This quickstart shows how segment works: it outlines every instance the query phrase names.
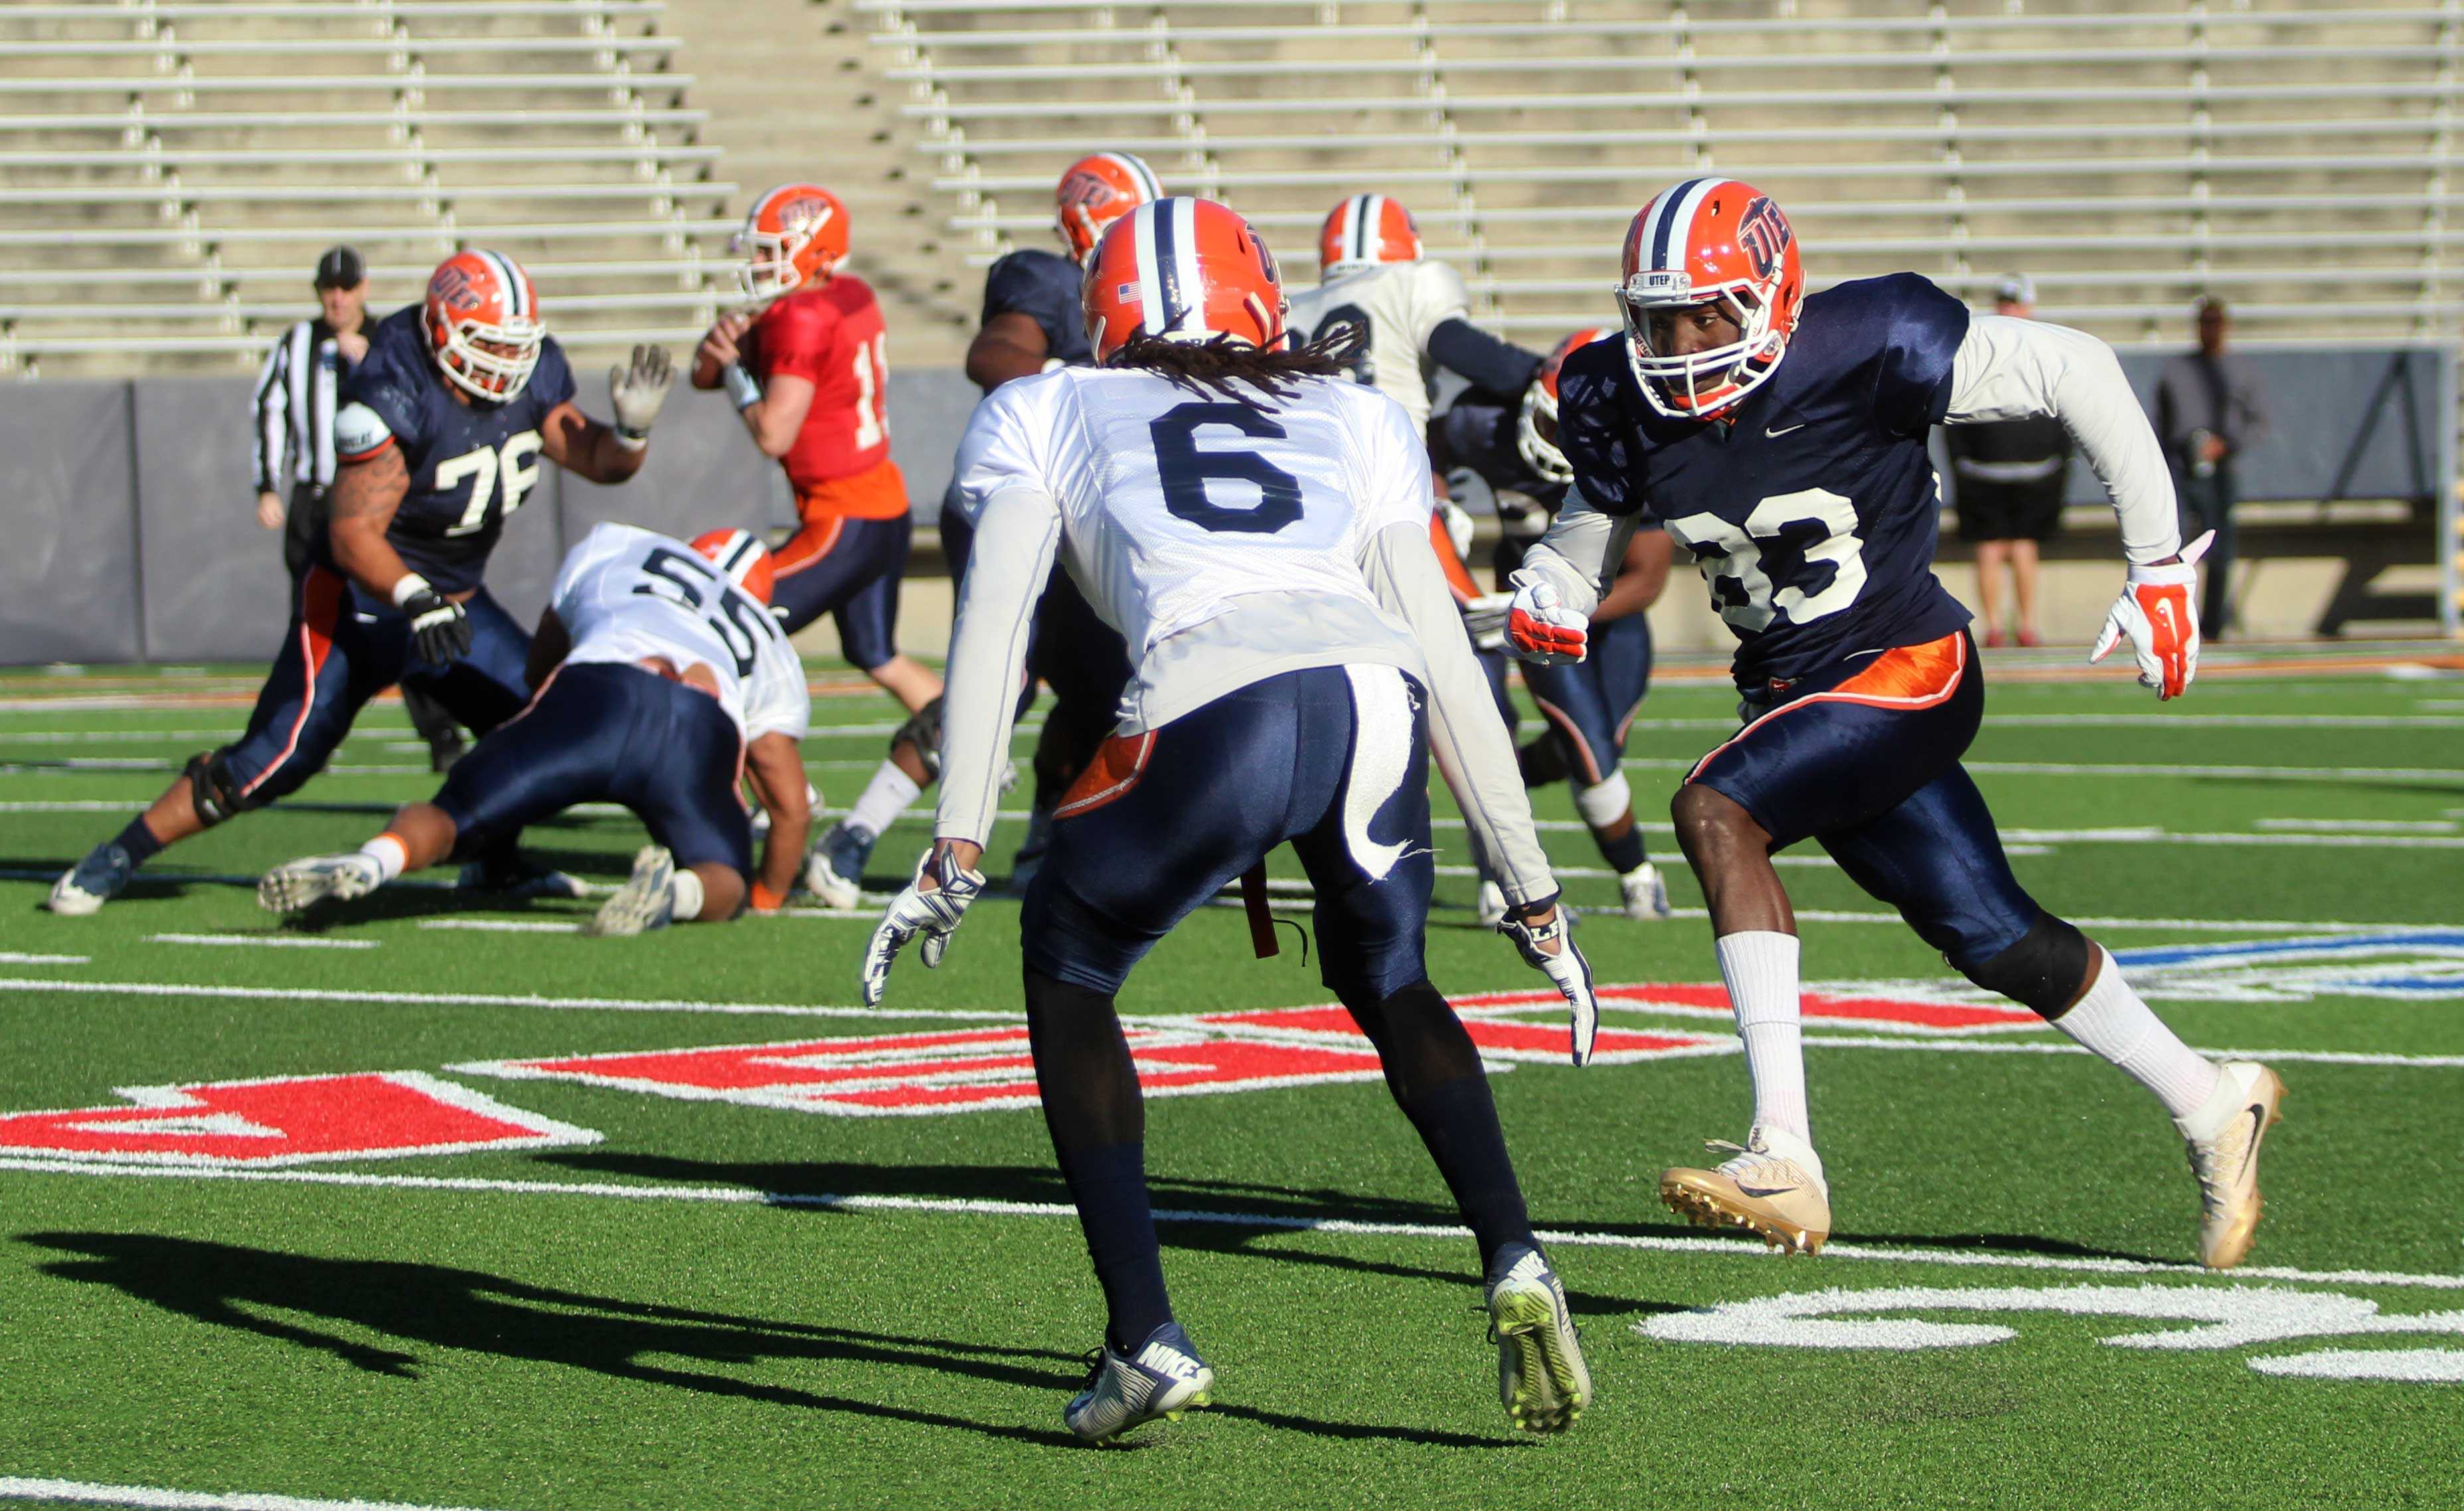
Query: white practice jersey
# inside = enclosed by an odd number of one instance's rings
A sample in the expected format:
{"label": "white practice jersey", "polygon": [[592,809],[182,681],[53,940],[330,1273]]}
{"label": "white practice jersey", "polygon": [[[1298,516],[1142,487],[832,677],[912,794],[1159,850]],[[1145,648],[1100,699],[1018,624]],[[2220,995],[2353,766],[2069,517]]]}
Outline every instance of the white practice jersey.
{"label": "white practice jersey", "polygon": [[1287,325],[1302,342],[1317,339],[1341,324],[1366,324],[1370,333],[1368,345],[1354,375],[1402,405],[1414,425],[1424,431],[1431,413],[1431,388],[1438,367],[1428,351],[1431,334],[1446,320],[1469,317],[1469,295],[1459,273],[1448,263],[1425,258],[1418,262],[1382,264],[1340,274],[1312,290],[1291,295]]}
{"label": "white practice jersey", "polygon": [[551,604],[573,643],[567,662],[627,663],[661,657],[681,670],[695,665],[707,667],[718,681],[721,703],[748,740],[775,732],[801,740],[809,730],[810,703],[803,668],[796,651],[769,611],[683,541],[630,525],[601,524],[566,556],[554,585]]}
{"label": "white practice jersey", "polygon": [[[1154,373],[1119,369],[1066,369],[1003,384],[979,403],[957,455],[957,486],[970,517],[1006,488],[1023,488],[1051,498],[1061,511],[1061,556],[1096,612],[1122,634],[1138,665],[1123,713],[1130,729],[1154,727],[1242,684],[1222,682],[1250,649],[1272,653],[1274,671],[1357,659],[1395,665],[1419,675],[1420,654],[1407,627],[1382,611],[1359,563],[1370,538],[1393,524],[1425,531],[1431,501],[1425,449],[1410,418],[1380,394],[1334,380],[1301,380],[1297,396],[1261,408],[1178,385]],[[1237,643],[1199,658],[1195,647],[1220,637],[1193,634],[1242,605]]]}

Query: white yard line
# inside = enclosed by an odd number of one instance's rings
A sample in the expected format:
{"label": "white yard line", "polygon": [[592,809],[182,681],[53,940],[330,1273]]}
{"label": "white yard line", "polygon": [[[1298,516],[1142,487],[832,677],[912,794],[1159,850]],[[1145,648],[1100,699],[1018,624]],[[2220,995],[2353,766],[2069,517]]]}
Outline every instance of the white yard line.
{"label": "white yard line", "polygon": [[467,931],[495,932],[561,933],[579,932],[583,926],[578,922],[558,922],[524,920],[450,918],[422,921],[418,926],[423,930]]}
{"label": "white yard line", "polygon": [[37,965],[82,965],[91,963],[91,957],[86,955],[22,953],[11,951],[0,951],[0,963]]}
{"label": "white yard line", "polygon": [[379,941],[361,939],[336,939],[305,935],[166,932],[148,935],[150,942],[178,945],[301,949],[305,948],[364,950],[380,948]]}
{"label": "white yard line", "polygon": [[[779,1193],[736,1187],[539,1181],[367,1173],[311,1170],[154,1166],[35,1158],[0,1158],[0,1171],[128,1178],[220,1180],[472,1193],[956,1215],[1075,1219],[1075,1209],[1065,1204],[906,1196]],[[1826,1244],[1824,1259],[1962,1267],[2219,1278],[2196,1264],[2098,1258],[1950,1252],[1871,1246],[1850,1240]],[[1455,1226],[1198,1211],[1158,1210],[1157,1222],[1353,1236],[1427,1237],[1461,1242],[1468,1231]],[[1779,1263],[1749,1239],[1542,1230],[1543,1243],[1688,1254],[1768,1263]],[[2270,1280],[2289,1282],[2464,1290],[2464,1275],[2346,1270],[2319,1271],[2278,1266],[2245,1266],[2230,1273],[2232,1281]]]}
{"label": "white yard line", "polygon": [[529,994],[473,994],[305,988],[254,987],[153,982],[99,982],[19,977],[0,979],[0,991],[219,999],[256,999],[413,1005],[525,1007],[570,1011],[665,1012],[728,1016],[774,1016],[871,1019],[978,1020],[1008,1023],[1023,1021],[1023,1012],[1001,1013],[966,1010],[891,1009],[823,1005],[712,1002],[685,999],[635,999],[616,997],[558,997]]}
{"label": "white yard line", "polygon": [[[2090,1053],[2084,1046],[2066,1041],[2024,1041],[1938,1039],[1916,1040],[1857,1036],[1808,1036],[1803,1041],[1809,1046],[1882,1050],[1933,1049],[1955,1053],[2084,1055]],[[2408,1055],[2384,1053],[2289,1050],[2198,1048],[2195,1053],[2213,1059],[2255,1060],[2268,1062],[2303,1062],[2410,1068],[2464,1068],[2464,1056]]]}
{"label": "white yard line", "polygon": [[[2118,764],[1962,760],[1961,765],[1972,774],[2117,777],[2121,777],[2261,778],[2283,780],[2333,782],[2370,780],[2464,784],[2464,768],[2317,767],[2143,763]],[[1697,759],[1627,758],[1619,764],[1629,770],[1691,771]]]}
{"label": "white yard line", "polygon": [[2255,821],[2255,826],[2261,831],[2348,833],[2382,833],[2452,834],[2463,826],[2453,820],[2403,821],[2391,820],[2327,820],[2286,818],[2262,818]]}
{"label": "white yard line", "polygon": [[[2464,729],[2464,717],[2437,714],[2417,715],[2092,713],[1999,713],[1987,712],[1983,728],[1989,732],[1996,727],[2158,728],[2164,727],[2348,730],[2387,729],[2444,730]],[[1690,730],[1732,731],[1740,727],[1734,717],[1637,718],[1629,728],[1670,731]]]}
{"label": "white yard line", "polygon": [[414,1503],[307,1499],[262,1493],[217,1494],[57,1479],[0,1477],[0,1500],[66,1502],[108,1506],[158,1508],[162,1511],[458,1511],[454,1508],[428,1506]]}

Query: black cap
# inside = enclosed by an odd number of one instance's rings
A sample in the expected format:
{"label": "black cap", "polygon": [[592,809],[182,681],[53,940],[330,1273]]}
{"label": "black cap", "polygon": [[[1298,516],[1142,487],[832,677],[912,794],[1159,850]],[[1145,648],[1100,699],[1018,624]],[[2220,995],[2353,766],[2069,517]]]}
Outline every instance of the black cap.
{"label": "black cap", "polygon": [[356,287],[366,281],[365,264],[360,252],[349,245],[338,245],[324,252],[315,267],[314,285],[317,289]]}

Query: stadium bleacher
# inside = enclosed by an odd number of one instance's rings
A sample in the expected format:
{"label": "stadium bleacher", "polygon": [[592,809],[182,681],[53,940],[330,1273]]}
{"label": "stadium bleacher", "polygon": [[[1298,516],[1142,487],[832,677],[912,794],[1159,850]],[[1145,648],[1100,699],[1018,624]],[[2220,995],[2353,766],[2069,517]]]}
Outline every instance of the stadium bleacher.
{"label": "stadium bleacher", "polygon": [[2452,5],[2190,4],[2115,0],[1965,7],[1823,3],[1641,5],[1573,0],[1425,0],[1388,4],[1195,3],[1100,6],[1050,0],[858,0],[930,140],[952,227],[972,237],[978,263],[1042,233],[1051,167],[1092,141],[1146,153],[1169,185],[1233,199],[1307,274],[1313,225],[1342,192],[1376,188],[1414,206],[1436,253],[1461,263],[1490,320],[1534,339],[1598,318],[1620,231],[1637,206],[1672,178],[1708,170],[1745,177],[1779,195],[1804,229],[1815,283],[1911,267],[1974,297],[2009,266],[2035,275],[2045,314],[2123,342],[2184,341],[2196,294],[2230,296],[2251,341],[2445,338],[2457,318],[2449,169],[2464,13]]}
{"label": "stadium bleacher", "polygon": [[409,296],[434,259],[461,245],[495,245],[553,278],[558,334],[577,349],[689,336],[713,311],[711,254],[733,228],[715,149],[695,140],[704,114],[682,104],[690,77],[666,67],[676,39],[655,34],[656,0],[455,0],[451,3],[127,3],[0,5],[0,372],[27,376],[238,370],[259,360],[270,335],[299,316],[306,267],[322,244],[348,238],[368,252],[379,304]]}

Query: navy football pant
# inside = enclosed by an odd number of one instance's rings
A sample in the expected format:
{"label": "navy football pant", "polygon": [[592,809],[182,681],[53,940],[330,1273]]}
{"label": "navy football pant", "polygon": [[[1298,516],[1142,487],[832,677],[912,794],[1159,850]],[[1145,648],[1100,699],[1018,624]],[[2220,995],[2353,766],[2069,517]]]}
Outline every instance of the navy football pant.
{"label": "navy football pant", "polygon": [[833,615],[845,659],[869,672],[896,656],[895,628],[900,584],[908,559],[913,531],[912,517],[903,514],[880,520],[829,515],[810,522],[775,552],[772,605],[789,635],[796,633],[826,612]]}
{"label": "navy football pant", "polygon": [[1345,1001],[1377,1002],[1424,977],[1424,931],[1435,873],[1426,782],[1426,730],[1419,688],[1397,669],[1373,666],[1313,668],[1274,676],[1235,691],[1152,732],[1112,737],[1057,811],[1049,858],[1029,886],[1020,925],[1027,972],[1106,995],[1116,993],[1135,964],[1173,927],[1281,843],[1290,842],[1316,891],[1314,918],[1323,979]]}
{"label": "navy football pant", "polygon": [[531,706],[486,736],[455,764],[433,801],[457,826],[456,853],[473,852],[582,801],[614,801],[632,811],[681,866],[717,863],[750,877],[754,864],[749,818],[737,793],[743,750],[741,734],[715,696],[627,663],[567,663],[551,675]]}
{"label": "navy football pant", "polygon": [[361,707],[390,685],[424,692],[459,722],[483,734],[518,712],[530,696],[524,671],[531,637],[483,588],[463,604],[473,635],[468,654],[441,668],[418,660],[407,617],[323,566],[311,566],[294,582],[294,614],[242,737],[217,752],[231,787],[244,804],[255,807],[289,795],[323,767],[348,733]]}
{"label": "navy football pant", "polygon": [[1653,647],[1647,617],[1638,612],[1593,626],[1585,661],[1564,666],[1523,665],[1521,672],[1548,725],[1551,740],[1571,780],[1579,787],[1595,786],[1617,772],[1628,731],[1647,692]]}
{"label": "navy football pant", "polygon": [[1813,837],[1867,893],[1896,908],[1921,936],[1964,973],[1990,960],[2027,934],[2041,911],[2013,877],[1983,799],[1959,762],[1981,723],[1984,677],[1966,630],[1928,645],[1896,649],[1800,682],[1697,765],[1688,777],[1737,801],[1772,839],[1773,851]]}

